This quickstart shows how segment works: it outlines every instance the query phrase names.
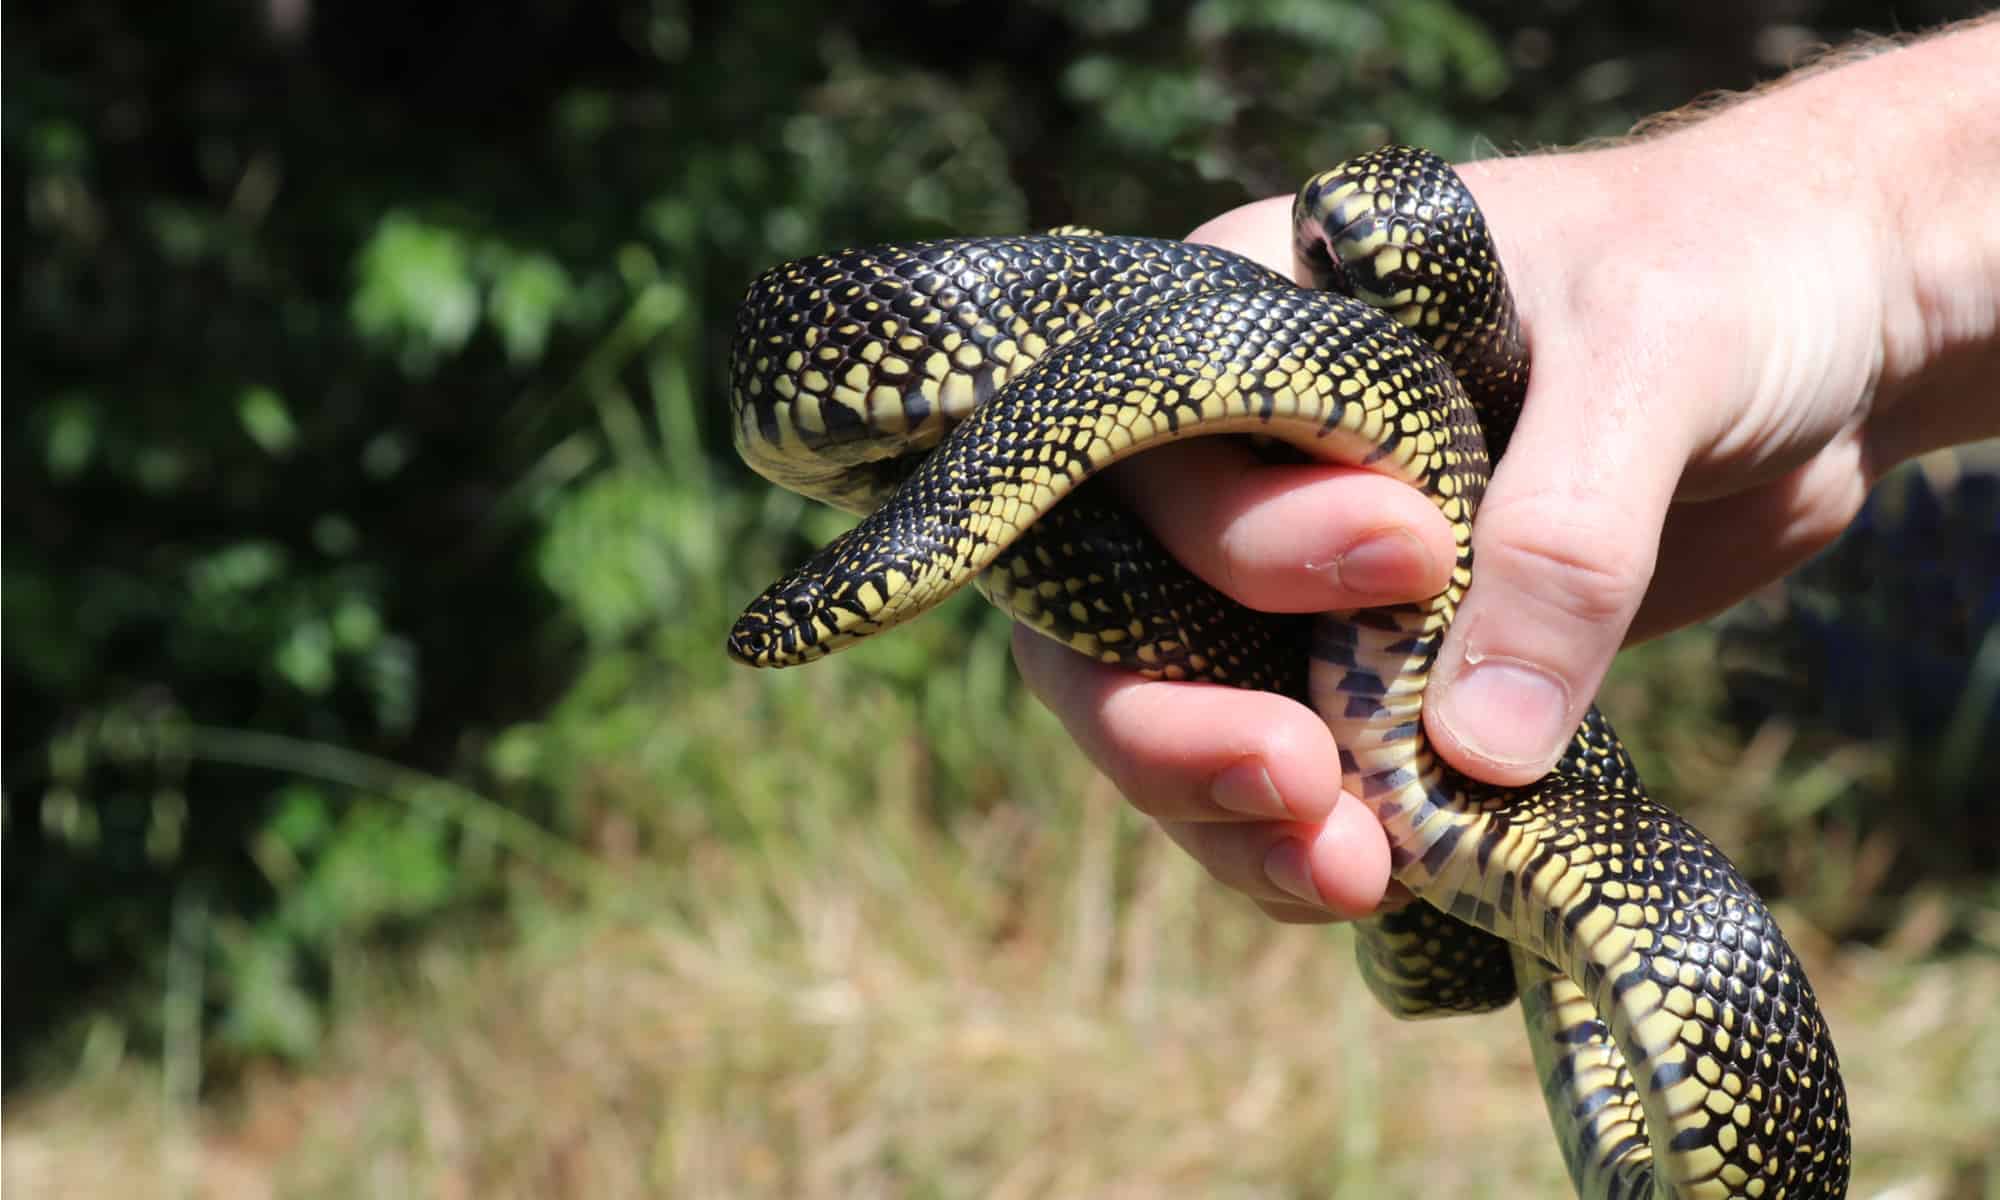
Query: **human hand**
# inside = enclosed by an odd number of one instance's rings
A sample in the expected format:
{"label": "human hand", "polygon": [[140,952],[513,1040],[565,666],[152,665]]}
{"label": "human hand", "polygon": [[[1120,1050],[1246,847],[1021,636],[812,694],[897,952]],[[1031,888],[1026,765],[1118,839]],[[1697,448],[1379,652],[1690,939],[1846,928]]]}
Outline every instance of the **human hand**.
{"label": "human hand", "polygon": [[[1485,211],[1508,268],[1534,361],[1526,410],[1475,523],[1476,579],[1440,652],[1425,705],[1426,734],[1445,759],[1475,777],[1511,786],[1539,778],[1561,753],[1619,646],[1707,616],[1795,566],[1839,534],[1881,471],[1923,450],[2000,431],[2000,243],[1985,214],[2000,176],[2000,140],[1989,131],[2000,23],[1992,24],[1799,81],[1678,132],[1602,151],[1476,163],[1461,170]],[[1388,887],[1387,841],[1360,800],[1341,792],[1338,750],[1315,714],[1280,697],[1144,680],[1090,663],[1025,632],[1015,643],[1024,677],[1125,794],[1216,876],[1281,920],[1329,920],[1371,911]],[[1443,517],[1409,488],[1339,467],[1262,467],[1228,445],[1197,443],[1143,456],[1118,472],[1128,498],[1183,563],[1251,607],[1308,612],[1424,598],[1441,589],[1452,551]],[[1191,235],[1290,272],[1289,196],[1224,213]]]}

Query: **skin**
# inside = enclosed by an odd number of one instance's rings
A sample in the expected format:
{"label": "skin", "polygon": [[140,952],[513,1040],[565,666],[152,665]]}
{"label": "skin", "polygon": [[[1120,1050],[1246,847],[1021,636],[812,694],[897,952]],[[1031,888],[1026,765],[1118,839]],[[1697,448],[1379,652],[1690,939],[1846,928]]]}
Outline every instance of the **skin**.
{"label": "skin", "polygon": [[[1425,732],[1446,761],[1476,778],[1512,786],[1538,779],[1561,753],[1618,648],[1713,614],[1798,565],[1840,534],[1884,470],[1925,451],[2000,433],[2000,124],[2000,20],[1985,19],[1886,53],[1808,72],[1710,116],[1611,149],[1480,162],[1460,168],[1490,221],[1522,312],[1534,363],[1525,415],[1476,519],[1474,583],[1440,653],[1425,705]],[[1279,697],[1193,684],[1144,681],[1017,630],[1014,655],[1029,685],[1125,796],[1221,881],[1279,920],[1307,922],[1362,916],[1403,898],[1389,877],[1387,842],[1371,811],[1342,788],[1336,744],[1311,710]],[[1117,470],[1125,494],[1183,563],[1249,606],[1305,613],[1425,598],[1443,588],[1452,548],[1444,519],[1413,489],[1358,469],[1259,465],[1235,445],[1206,440],[1149,453]],[[1189,235],[1290,271],[1289,196],[1257,201],[1216,217]]]}

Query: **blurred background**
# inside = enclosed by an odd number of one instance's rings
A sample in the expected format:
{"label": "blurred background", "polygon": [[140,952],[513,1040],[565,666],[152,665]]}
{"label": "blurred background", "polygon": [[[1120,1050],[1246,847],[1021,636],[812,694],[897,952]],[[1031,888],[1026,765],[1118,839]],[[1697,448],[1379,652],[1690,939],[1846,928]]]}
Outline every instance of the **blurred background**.
{"label": "blurred background", "polygon": [[[865,4],[618,2],[119,4],[9,5],[5,42],[5,1183],[23,1196],[1506,1196],[1559,1194],[1561,1171],[1512,1014],[1410,1028],[1378,1014],[1354,981],[1344,932],[1277,928],[1205,881],[1097,782],[1013,677],[1001,620],[971,601],[810,671],[752,675],[719,652],[737,606],[843,523],[751,478],[726,445],[724,372],[734,301],[764,266],[840,244],[1068,223],[1165,236],[1391,138],[1463,158],[1618,134],[1644,114],[1759,81],[1853,30],[1920,30],[1982,7],[1969,3],[1248,0]],[[1775,899],[1831,1014],[1854,1097],[1858,1196],[2000,1196],[2000,821],[1990,800],[2000,768],[2000,490],[1990,449],[1930,459],[1892,478],[1834,551],[1721,621],[1627,653],[1603,697],[1660,798],[1689,810]]]}

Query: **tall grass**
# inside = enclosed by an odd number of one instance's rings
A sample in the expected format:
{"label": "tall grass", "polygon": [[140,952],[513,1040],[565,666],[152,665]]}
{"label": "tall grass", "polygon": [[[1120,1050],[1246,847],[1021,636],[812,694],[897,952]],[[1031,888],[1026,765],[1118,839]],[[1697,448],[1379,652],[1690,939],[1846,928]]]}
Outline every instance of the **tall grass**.
{"label": "tall grass", "polygon": [[[239,731],[193,730],[186,751],[397,798],[495,850],[506,885],[496,917],[436,925],[410,945],[344,940],[331,959],[335,1019],[316,1065],[286,1070],[255,1060],[203,1085],[199,955],[176,955],[165,1006],[173,1053],[148,1063],[92,1038],[69,1080],[8,1104],[4,1179],[21,1195],[906,1197],[1558,1195],[1565,1185],[1513,1014],[1404,1026],[1380,1013],[1355,979],[1346,932],[1276,927],[1218,888],[1123,806],[1012,677],[1004,622],[970,601],[811,670],[758,675],[726,664],[719,640],[738,603],[839,521],[712,471],[693,447],[704,422],[682,378],[662,367],[649,375],[649,407],[598,376],[601,466],[545,496],[542,576],[573,612],[588,664],[559,705],[484,747],[484,780],[431,780],[339,750]],[[2000,1193],[2000,1020],[1984,998],[2000,987],[2000,923],[1978,897],[1909,892],[1884,876],[1882,847],[1823,818],[1832,800],[1880,781],[1888,760],[1864,745],[1806,757],[1779,726],[1745,740],[1719,721],[1712,634],[1700,631],[1627,656],[1603,696],[1655,786],[1785,894],[1780,909],[1834,1023],[1856,1115],[1857,1194],[1950,1198]],[[1891,930],[1874,948],[1841,947],[1838,935],[1863,923]],[[1938,954],[1951,929],[1972,930],[1956,954]],[[555,833],[517,814],[546,811]]]}
{"label": "tall grass", "polygon": [[[400,1196],[1508,1196],[1561,1194],[1561,1167],[1545,1130],[1528,1057],[1513,1015],[1406,1026],[1381,1015],[1354,979],[1345,932],[1275,927],[1223,892],[1130,814],[1072,753],[1053,721],[1007,681],[998,637],[974,636],[971,665],[915,687],[865,652],[781,676],[723,672],[714,686],[651,690],[653,733],[571,749],[577,815],[604,886],[516,904],[515,935],[497,943],[440,933],[406,954],[356,948],[340,961],[340,1019],[314,1071],[253,1070],[200,1102],[156,1068],[124,1062],[8,1107],[5,1180],[25,1196],[151,1194],[158,1179],[185,1178],[188,1195]],[[1856,1112],[1858,1195],[1979,1196],[2000,1181],[2000,1021],[1980,998],[2000,987],[2000,960],[1989,954],[1931,957],[1926,946],[1836,950],[1797,904],[1785,912],[1836,1028]],[[1658,713],[1647,725],[1683,766],[1669,781],[1760,770],[1777,788],[1819,786],[1770,763],[1768,747],[1736,746]],[[1619,683],[1642,699],[1707,655],[1692,642]]]}
{"label": "tall grass", "polygon": [[[1044,725],[1031,744],[1059,766],[1003,780],[992,808],[944,826],[926,812],[925,754],[905,740],[877,761],[865,822],[803,813],[760,830],[752,848],[691,848],[671,870],[642,857],[613,864],[659,911],[576,906],[545,914],[527,938],[482,952],[439,938],[405,961],[368,953],[344,963],[346,1004],[321,1068],[299,1075],[257,1071],[198,1110],[136,1066],[9,1107],[5,1164],[18,1195],[151,1195],[162,1162],[185,1162],[190,1194],[340,1196],[1044,1196],[1557,1195],[1562,1181],[1512,1015],[1404,1026],[1381,1015],[1354,980],[1344,933],[1274,927],[1215,888],[1062,754]],[[1859,1195],[1978,1196],[2000,1169],[2000,1026],[1978,998],[2000,985],[2000,965],[1988,957],[1919,962],[1889,951],[1827,955],[1808,946],[1808,961],[1837,1027],[1856,1109]],[[1065,789],[1059,806],[1032,794],[1041,785]]]}

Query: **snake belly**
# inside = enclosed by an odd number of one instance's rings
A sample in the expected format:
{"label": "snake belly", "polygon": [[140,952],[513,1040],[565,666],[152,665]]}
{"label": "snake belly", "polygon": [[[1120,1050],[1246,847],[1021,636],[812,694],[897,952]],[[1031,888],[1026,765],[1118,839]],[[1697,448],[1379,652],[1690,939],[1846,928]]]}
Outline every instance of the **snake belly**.
{"label": "snake belly", "polygon": [[[1836,1054],[1810,985],[1767,908],[1718,849],[1679,816],[1650,800],[1609,722],[1593,707],[1556,770],[1529,788],[1494,788],[1451,771],[1424,742],[1420,710],[1431,661],[1472,575],[1471,522],[1523,396],[1528,361],[1498,258],[1471,195],[1448,165],[1422,151],[1390,146],[1313,178],[1298,194],[1293,225],[1303,287],[1217,248],[1081,231],[857,249],[781,265],[755,283],[739,311],[731,374],[735,442],[751,466],[779,484],[865,517],[756,599],[730,632],[731,656],[756,667],[804,663],[925,612],[969,582],[1019,619],[1079,652],[1154,675],[1264,688],[1307,698],[1340,744],[1347,783],[1385,824],[1395,875],[1421,902],[1360,926],[1358,958],[1372,992],[1399,1016],[1481,1011],[1520,998],[1552,1122],[1574,1185],[1583,1197],[1840,1197],[1847,1191],[1851,1136]],[[1449,587],[1430,602],[1295,619],[1251,612],[1192,577],[1092,481],[1111,463],[1175,438],[1236,433],[1284,442],[1315,458],[1366,466],[1418,487],[1452,523],[1458,553]]]}

